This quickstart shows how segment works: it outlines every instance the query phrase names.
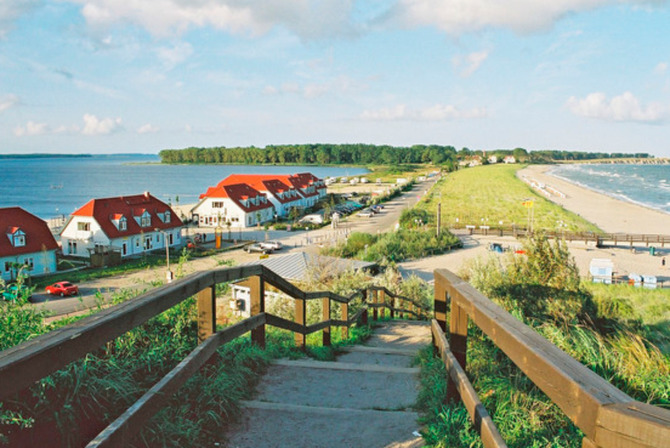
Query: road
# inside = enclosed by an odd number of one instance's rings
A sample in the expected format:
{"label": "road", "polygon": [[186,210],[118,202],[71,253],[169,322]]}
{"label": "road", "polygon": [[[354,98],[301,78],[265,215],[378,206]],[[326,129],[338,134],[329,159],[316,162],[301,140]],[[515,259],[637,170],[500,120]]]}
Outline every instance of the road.
{"label": "road", "polygon": [[[360,232],[373,233],[390,231],[394,228],[403,209],[414,206],[433,185],[438,179],[434,178],[415,184],[411,190],[384,204],[382,212],[370,218],[361,218],[353,215],[342,221],[335,230],[329,226],[311,231],[298,231],[294,232],[250,229],[232,230],[230,236],[250,240],[280,240],[285,247],[278,255],[294,251],[318,252],[320,246],[344,238],[351,232]],[[80,296],[63,298],[44,294],[34,294],[31,301],[44,309],[52,316],[65,316],[83,312],[109,301],[114,293],[122,291],[135,295],[156,286],[165,280],[166,267],[157,267],[119,276],[97,279],[79,284]],[[181,267],[184,275],[199,271],[220,268],[231,259],[235,265],[259,259],[259,254],[248,254],[239,248],[211,256],[187,261]],[[214,248],[214,230],[209,228],[191,228],[190,232],[206,233],[208,243],[204,246]],[[176,260],[171,260],[173,271],[177,269]]]}

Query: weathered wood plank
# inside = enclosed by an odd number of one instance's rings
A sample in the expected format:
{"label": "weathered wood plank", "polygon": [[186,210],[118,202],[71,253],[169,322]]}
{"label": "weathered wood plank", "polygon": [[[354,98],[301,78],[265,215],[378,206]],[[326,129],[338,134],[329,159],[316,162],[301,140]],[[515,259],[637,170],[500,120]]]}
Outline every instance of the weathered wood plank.
{"label": "weathered wood plank", "polygon": [[216,287],[212,286],[204,289],[197,294],[197,311],[198,333],[198,339],[200,344],[216,332],[216,306],[215,301]]}
{"label": "weathered wood plank", "polygon": [[324,321],[313,324],[305,327],[305,334],[310,334],[317,331],[328,328],[331,326],[331,320],[326,320],[328,321]]}
{"label": "weathered wood plank", "polygon": [[153,290],[121,304],[113,306],[67,326],[40,336],[9,349],[0,352],[0,400],[29,386],[38,380],[54,372],[99,347],[105,343],[144,323],[148,320],[213,284],[213,274],[208,272],[194,274]]}
{"label": "weathered wood plank", "polygon": [[329,323],[331,319],[330,302],[331,304],[330,298],[324,298],[322,301],[322,317],[323,321],[328,323],[323,329],[322,338],[322,346],[331,346],[331,328]]}
{"label": "weathered wood plank", "polygon": [[296,346],[302,349],[306,349],[306,337],[305,332],[307,314],[306,311],[306,301],[302,299],[295,299],[294,302],[295,306],[294,310],[294,317],[296,324],[303,326],[303,332],[296,332],[294,336]]}
{"label": "weathered wood plank", "polygon": [[[254,316],[265,312],[265,283],[263,277],[259,275],[251,276],[248,281],[250,289],[250,315]],[[253,343],[263,348],[265,348],[266,339],[265,326],[260,326],[254,329],[251,334],[251,339]]]}
{"label": "weathered wood plank", "polygon": [[483,444],[486,448],[502,448],[507,446],[494,423],[477,395],[464,370],[450,349],[449,345],[438,321],[434,319],[431,322],[431,329],[433,338],[436,342],[440,356],[444,363],[451,380],[454,384],[477,431],[481,436]]}
{"label": "weathered wood plank", "polygon": [[127,446],[134,436],[155,413],[159,411],[163,405],[179,387],[185,383],[214,353],[218,347],[265,323],[265,314],[259,314],[236,324],[215,334],[200,345],[120,416],[87,445],[88,448],[118,447]]}
{"label": "weathered wood plank", "polygon": [[266,319],[267,325],[270,325],[296,333],[305,334],[307,329],[303,326],[295,322],[270,314],[266,314]]}
{"label": "weathered wood plank", "polygon": [[644,403],[637,402],[613,404],[601,407],[598,413],[595,441],[597,446],[618,448],[641,447],[640,448],[670,446],[670,411]]}

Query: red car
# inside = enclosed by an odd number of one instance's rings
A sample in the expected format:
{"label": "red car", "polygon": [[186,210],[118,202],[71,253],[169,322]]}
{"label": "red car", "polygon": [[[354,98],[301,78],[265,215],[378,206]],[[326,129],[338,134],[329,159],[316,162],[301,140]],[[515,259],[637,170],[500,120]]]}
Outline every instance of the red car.
{"label": "red car", "polygon": [[46,292],[53,295],[60,295],[61,297],[75,295],[79,294],[78,286],[66,281],[58,282],[46,287]]}

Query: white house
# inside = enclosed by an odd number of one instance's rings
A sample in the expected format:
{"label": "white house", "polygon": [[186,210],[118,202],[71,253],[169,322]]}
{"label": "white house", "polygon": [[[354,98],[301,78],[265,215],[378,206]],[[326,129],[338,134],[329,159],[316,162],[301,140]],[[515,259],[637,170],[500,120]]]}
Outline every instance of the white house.
{"label": "white house", "polygon": [[289,216],[291,208],[304,208],[304,198],[300,192],[289,182],[284,182],[275,175],[255,174],[234,174],[229,176],[217,184],[217,188],[225,185],[246,184],[265,195],[275,208],[275,213],[280,217],[285,217]]}
{"label": "white house", "polygon": [[192,216],[198,220],[200,226],[209,227],[244,227],[251,227],[274,219],[275,207],[266,196],[247,184],[243,183],[229,185],[222,185],[208,188],[207,192],[201,195],[199,203],[191,210]]}
{"label": "white house", "polygon": [[182,245],[181,231],[183,224],[175,212],[165,203],[146,192],[144,194],[109,198],[93,199],[72,214],[60,234],[63,254],[82,257],[89,257],[92,251],[108,248],[119,250],[122,258],[166,247],[166,243],[170,247],[178,247]]}
{"label": "white house", "polygon": [[32,276],[41,275],[57,271],[56,252],[58,246],[45,221],[18,207],[0,208],[0,227],[4,232],[4,236],[0,236],[0,278],[7,281],[14,280],[21,265],[25,267],[23,272]]}
{"label": "white house", "polygon": [[503,158],[503,162],[506,164],[512,164],[516,163],[516,160],[514,156],[508,155]]}

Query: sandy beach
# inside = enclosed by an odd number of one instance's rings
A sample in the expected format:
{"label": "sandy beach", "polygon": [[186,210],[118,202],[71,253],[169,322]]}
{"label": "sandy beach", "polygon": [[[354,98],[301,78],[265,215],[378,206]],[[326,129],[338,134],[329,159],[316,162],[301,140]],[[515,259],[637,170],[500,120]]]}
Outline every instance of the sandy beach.
{"label": "sandy beach", "polygon": [[[566,196],[564,197],[555,194],[547,198],[561,205],[566,209],[580,215],[606,232],[645,234],[670,234],[670,215],[634,204],[615,199],[563,180],[547,173],[550,167],[543,165],[533,165],[517,172],[520,179],[524,176],[551,187]],[[670,247],[661,248],[657,246],[655,256],[651,255],[648,247],[642,245],[632,248],[628,246],[597,248],[592,244],[588,245],[583,243],[569,243],[570,250],[583,277],[588,277],[591,260],[595,258],[609,258],[614,262],[615,273],[619,275],[627,275],[632,273],[657,276],[660,281],[670,282]],[[446,268],[458,274],[466,260],[478,257],[497,256],[486,250],[490,242],[499,242],[505,245],[515,246],[521,243],[510,236],[503,238],[497,237],[469,236],[463,232],[460,236],[464,243],[464,249],[447,254],[400,264],[403,269],[417,274],[427,280],[432,280],[434,268]],[[667,258],[667,266],[662,266],[663,257]]]}

